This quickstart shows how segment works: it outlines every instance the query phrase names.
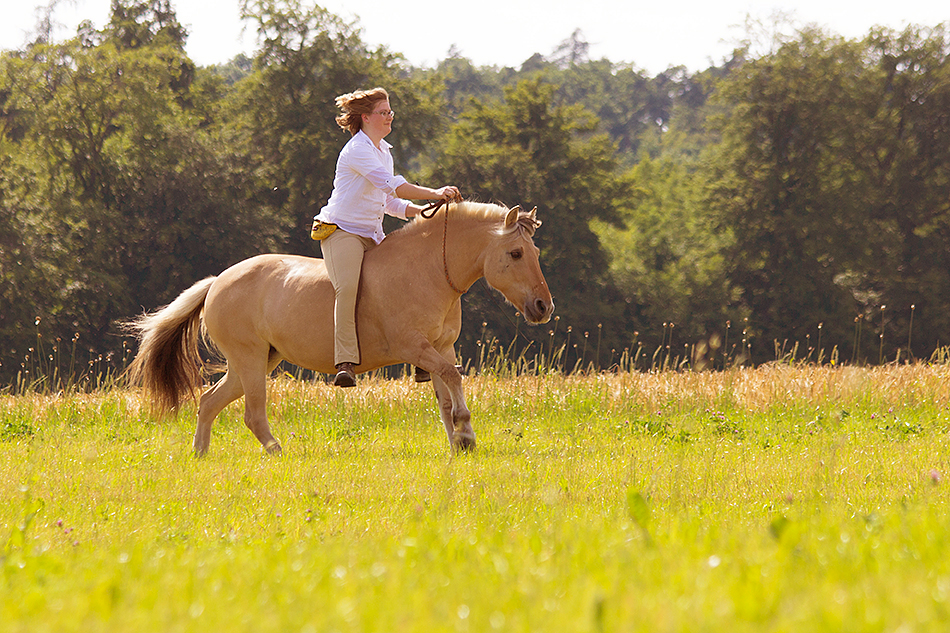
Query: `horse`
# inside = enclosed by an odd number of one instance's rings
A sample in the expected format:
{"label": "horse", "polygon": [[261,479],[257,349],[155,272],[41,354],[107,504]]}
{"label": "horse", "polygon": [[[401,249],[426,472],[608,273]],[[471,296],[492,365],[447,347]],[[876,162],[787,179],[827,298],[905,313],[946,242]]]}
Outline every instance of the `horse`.
{"label": "horse", "polygon": [[[474,450],[476,442],[458,368],[455,345],[461,330],[461,295],[482,277],[532,324],[547,323],[555,307],[532,238],[540,223],[535,212],[493,204],[462,201],[445,205],[426,218],[417,217],[365,253],[357,307],[357,325],[361,359],[355,367],[357,374],[405,362],[430,373],[440,414],[451,447],[456,450]],[[272,433],[266,414],[267,378],[282,361],[325,374],[334,373],[334,292],[323,259],[283,254],[263,254],[238,262],[218,275],[198,281],[165,307],[126,322],[127,331],[138,339],[138,351],[128,370],[129,383],[141,387],[158,411],[172,411],[202,387],[205,372],[198,339],[227,362],[225,374],[199,397],[193,448],[197,456],[208,453],[212,425],[221,410],[244,395],[244,422],[268,453],[281,454],[281,445]]]}

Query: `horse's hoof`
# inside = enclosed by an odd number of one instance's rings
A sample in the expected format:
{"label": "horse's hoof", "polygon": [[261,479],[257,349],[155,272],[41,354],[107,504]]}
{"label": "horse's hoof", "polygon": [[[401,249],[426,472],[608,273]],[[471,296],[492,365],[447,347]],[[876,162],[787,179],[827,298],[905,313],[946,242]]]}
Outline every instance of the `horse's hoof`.
{"label": "horse's hoof", "polygon": [[476,441],[474,435],[461,435],[456,433],[453,439],[453,446],[456,452],[472,452],[476,447]]}
{"label": "horse's hoof", "polygon": [[278,456],[282,456],[282,446],[276,441],[265,447],[265,452],[269,455]]}

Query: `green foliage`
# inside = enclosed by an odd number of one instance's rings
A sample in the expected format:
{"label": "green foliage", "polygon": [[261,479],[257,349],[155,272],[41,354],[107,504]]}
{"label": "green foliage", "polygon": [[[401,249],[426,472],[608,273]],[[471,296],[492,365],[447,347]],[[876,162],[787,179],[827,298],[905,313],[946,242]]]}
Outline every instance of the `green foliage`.
{"label": "green foliage", "polygon": [[[727,253],[730,280],[740,291],[761,340],[801,340],[822,321],[829,338],[847,341],[851,317],[868,318],[885,305],[900,306],[900,325],[906,323],[910,304],[927,305],[926,341],[919,339],[914,354],[932,350],[949,325],[944,307],[950,299],[945,234],[940,228],[949,209],[945,195],[950,159],[945,129],[950,43],[942,28],[926,33],[910,27],[903,34],[877,30],[865,42],[847,41],[806,30],[771,54],[742,64],[719,84],[718,96],[728,109],[719,126],[722,137],[710,166],[712,187],[709,204],[718,221],[732,229],[736,240]],[[765,360],[771,353],[768,345],[758,347],[757,359]],[[871,356],[870,350],[855,348],[852,358]]]}
{"label": "green foliage", "polygon": [[0,375],[9,380],[21,367],[30,322],[42,320],[49,339],[69,340],[80,331],[84,342],[102,353],[117,350],[119,342],[112,334],[115,320],[170,300],[185,286],[248,255],[273,249],[283,224],[254,200],[247,162],[222,142],[231,135],[222,127],[214,101],[224,89],[194,69],[182,52],[173,17],[157,11],[167,4],[135,5],[116,4],[114,21],[102,33],[88,32],[61,44],[36,44],[22,54],[8,54],[0,58],[0,94],[3,98],[4,175],[2,189],[3,271],[0,292],[13,306],[0,317]]}
{"label": "green foliage", "polygon": [[[466,193],[480,199],[538,208],[544,225],[534,238],[541,251],[542,264],[561,319],[584,331],[591,332],[604,323],[612,337],[605,345],[619,346],[623,305],[618,302],[608,271],[608,260],[591,227],[591,220],[618,223],[630,184],[618,175],[613,143],[605,135],[597,133],[596,118],[577,106],[558,104],[554,97],[557,87],[534,78],[506,90],[504,103],[472,101],[449,134],[438,163],[430,167],[427,179],[439,182],[465,183]],[[506,341],[510,325],[491,297],[476,291],[465,297],[467,320],[485,324],[481,336]],[[547,332],[529,331],[521,335],[536,345],[546,345]],[[471,330],[462,336],[469,355],[474,355],[475,333]]]}
{"label": "green foliage", "polygon": [[473,99],[482,102],[495,100],[503,97],[503,75],[496,69],[480,69],[475,67],[469,59],[460,56],[454,51],[450,51],[449,57],[439,63],[435,70],[435,78],[444,86],[443,91],[447,112],[454,121]]}
{"label": "green foliage", "polygon": [[877,29],[863,42],[872,60],[862,96],[867,117],[857,129],[853,161],[862,174],[862,200],[867,210],[866,220],[873,225],[871,256],[863,261],[862,307],[866,316],[874,310],[874,300],[899,310],[895,322],[904,330],[909,324],[911,304],[918,307],[914,354],[923,356],[946,340],[946,333],[950,328],[950,261],[948,255],[950,216],[950,114],[950,36],[945,25],[931,29],[910,27],[901,32]]}
{"label": "green foliage", "polygon": [[630,163],[637,161],[644,150],[657,151],[664,129],[670,122],[675,97],[686,84],[686,73],[681,69],[671,69],[652,78],[630,65],[618,66],[606,60],[580,64],[572,64],[551,79],[561,85],[560,94],[565,102],[582,104],[597,115],[602,128],[617,145],[618,154]]}
{"label": "green foliage", "polygon": [[625,358],[628,366],[692,365],[721,340],[718,362],[796,357],[879,362],[940,353],[950,327],[950,118],[950,40],[945,26],[873,30],[859,41],[808,29],[772,38],[773,48],[755,56],[746,45],[721,65],[692,74],[675,66],[650,77],[636,66],[589,59],[589,46],[578,30],[547,56],[537,52],[516,68],[477,67],[453,50],[433,69],[411,68],[397,52],[365,45],[358,26],[304,0],[243,0],[241,14],[259,37],[259,51],[210,68],[197,68],[184,52],[188,34],[169,0],[117,0],[103,29],[86,22],[65,42],[50,41],[49,13],[34,44],[0,55],[0,385],[42,385],[35,372],[72,343],[81,376],[126,355],[113,323],[168,301],[190,284],[256,252],[315,252],[307,227],[330,194],[336,158],[347,137],[334,123],[336,95],[380,84],[390,91],[398,123],[392,137],[399,172],[428,184],[455,183],[474,198],[539,208],[541,260],[556,299],[558,321],[532,330],[481,283],[466,296],[461,357],[491,356],[479,341],[544,364],[533,369],[604,367]]}
{"label": "green foliage", "polygon": [[110,21],[104,32],[105,36],[124,49],[133,49],[154,45],[169,46],[183,52],[187,35],[186,31],[178,21],[176,13],[169,0],[112,0]]}
{"label": "green foliage", "polygon": [[[801,40],[787,44],[772,56],[745,64],[720,85],[721,99],[732,99],[730,114],[723,118],[723,140],[715,156],[712,204],[723,224],[732,228],[736,240],[725,256],[730,260],[729,278],[741,291],[761,340],[801,339],[821,321],[843,329],[833,334],[844,337],[854,302],[838,280],[848,272],[848,264],[839,255],[865,247],[865,231],[855,220],[861,211],[854,194],[858,184],[849,164],[838,159],[851,134],[847,116],[854,104],[853,65],[841,62],[859,53],[853,44],[824,38],[820,33],[803,33]],[[773,350],[759,348],[759,360]]]}
{"label": "green foliage", "polygon": [[593,224],[601,242],[611,256],[611,274],[625,300],[630,304],[634,322],[643,333],[640,342],[647,345],[650,353],[665,342],[656,339],[667,332],[655,326],[660,323],[670,323],[670,336],[665,345],[677,343],[702,341],[714,336],[724,341],[726,322],[740,322],[744,315],[736,307],[738,298],[725,274],[726,268],[723,254],[731,244],[731,235],[715,225],[703,210],[702,198],[704,190],[702,175],[682,161],[643,158],[630,174],[637,191],[621,229],[599,221]]}
{"label": "green foliage", "polygon": [[310,223],[331,194],[336,160],[349,135],[333,122],[338,113],[334,100],[340,94],[382,85],[390,93],[401,131],[390,139],[396,147],[394,154],[404,164],[439,130],[440,101],[428,81],[411,79],[403,69],[400,57],[381,49],[371,50],[359,39],[357,30],[317,5],[307,6],[295,0],[280,3],[244,2],[244,17],[255,24],[263,45],[256,59],[254,72],[238,83],[230,114],[242,137],[243,148],[260,167],[262,192],[292,226],[281,246],[284,250],[310,255],[315,247],[309,236]]}

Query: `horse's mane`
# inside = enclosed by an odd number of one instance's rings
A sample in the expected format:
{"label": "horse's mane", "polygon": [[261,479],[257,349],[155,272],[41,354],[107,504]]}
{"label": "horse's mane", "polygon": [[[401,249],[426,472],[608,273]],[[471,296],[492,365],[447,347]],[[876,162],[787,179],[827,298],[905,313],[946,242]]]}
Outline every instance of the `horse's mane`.
{"label": "horse's mane", "polygon": [[[455,204],[450,204],[447,208],[443,208],[439,213],[449,212],[449,221],[462,220],[482,221],[499,224],[499,232],[511,232],[520,229],[526,230],[529,236],[533,236],[535,229],[541,224],[522,210],[519,214],[519,220],[508,231],[504,231],[503,223],[510,209],[496,204],[465,201]],[[389,237],[393,237],[397,235],[406,236],[429,229],[436,226],[429,221],[418,216],[398,230],[393,232]]]}

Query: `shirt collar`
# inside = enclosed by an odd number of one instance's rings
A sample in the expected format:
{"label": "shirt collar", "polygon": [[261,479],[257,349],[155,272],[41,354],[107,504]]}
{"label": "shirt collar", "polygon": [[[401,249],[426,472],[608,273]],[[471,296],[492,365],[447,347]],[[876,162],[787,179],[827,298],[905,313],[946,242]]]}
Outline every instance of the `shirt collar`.
{"label": "shirt collar", "polygon": [[[355,136],[361,140],[359,141],[367,143],[375,149],[375,146],[372,141],[365,132],[361,128]],[[393,146],[386,141],[385,139],[381,139],[380,144],[380,149],[391,149]]]}

